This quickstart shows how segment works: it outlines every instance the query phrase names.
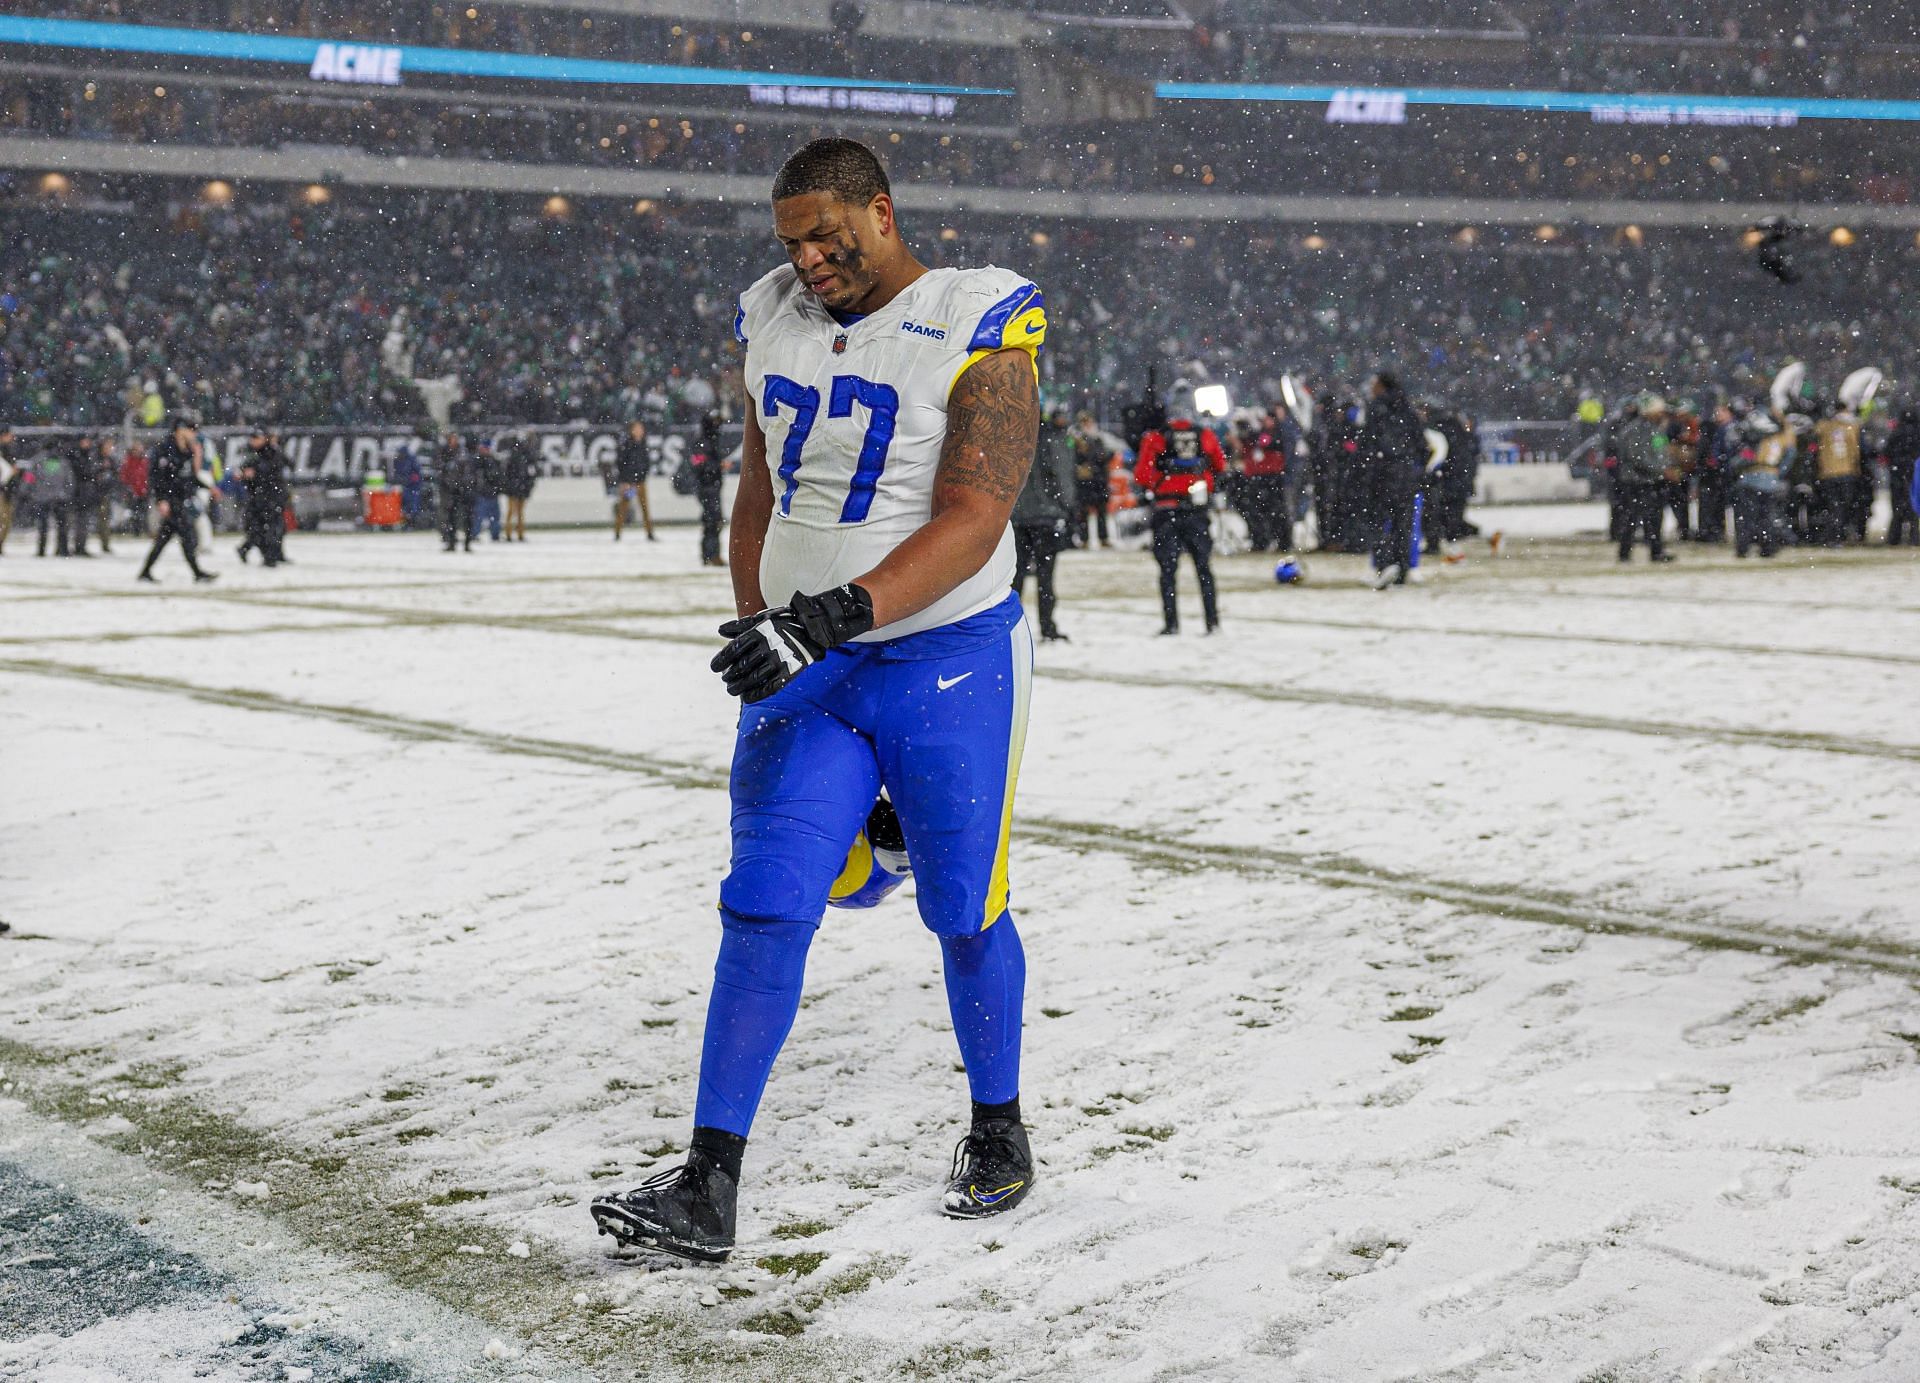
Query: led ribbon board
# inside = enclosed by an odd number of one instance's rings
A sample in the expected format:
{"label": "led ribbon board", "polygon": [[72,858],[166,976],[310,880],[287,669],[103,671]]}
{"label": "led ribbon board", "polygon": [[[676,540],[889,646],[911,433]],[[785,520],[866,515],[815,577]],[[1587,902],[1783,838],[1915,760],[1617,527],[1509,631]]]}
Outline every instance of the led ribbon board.
{"label": "led ribbon board", "polygon": [[[322,79],[391,82],[404,73],[605,85],[734,87],[774,85],[789,88],[823,87],[958,96],[1012,96],[1012,90],[585,59],[436,47],[344,43],[315,38],[9,16],[0,16],[0,43],[298,66],[310,74],[323,68]],[[351,52],[342,67],[342,49]],[[360,55],[378,54],[378,61]]]}
{"label": "led ribbon board", "polygon": [[[1398,111],[1417,106],[1499,109],[1527,112],[1585,113],[1597,123],[1784,127],[1806,120],[1920,121],[1920,101],[1782,97],[1766,99],[1709,95],[1581,92],[1428,87],[1420,88],[1352,88],[1320,85],[1163,82],[1155,85],[1155,97],[1167,100],[1319,104],[1327,108],[1330,119],[1361,119],[1359,112]],[[1399,123],[1386,116],[1379,123]]]}

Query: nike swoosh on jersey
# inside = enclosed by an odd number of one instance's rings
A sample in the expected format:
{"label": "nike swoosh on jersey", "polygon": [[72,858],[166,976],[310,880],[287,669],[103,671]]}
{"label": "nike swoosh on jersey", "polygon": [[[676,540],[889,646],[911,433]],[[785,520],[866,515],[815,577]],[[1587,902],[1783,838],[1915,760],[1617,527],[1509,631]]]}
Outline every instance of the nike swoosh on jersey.
{"label": "nike swoosh on jersey", "polygon": [[936,677],[936,686],[939,691],[944,691],[974,675],[972,671],[956,676],[950,679],[940,677]]}

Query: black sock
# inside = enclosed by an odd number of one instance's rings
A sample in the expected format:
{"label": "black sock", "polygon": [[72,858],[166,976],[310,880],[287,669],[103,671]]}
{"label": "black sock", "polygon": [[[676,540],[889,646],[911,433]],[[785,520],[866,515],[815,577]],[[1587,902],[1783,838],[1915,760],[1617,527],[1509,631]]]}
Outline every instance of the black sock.
{"label": "black sock", "polygon": [[729,1176],[737,1185],[740,1181],[746,1138],[728,1131],[709,1127],[696,1127],[693,1131],[689,1152],[700,1154]]}
{"label": "black sock", "polygon": [[976,1100],[972,1102],[972,1121],[975,1126],[986,1120],[1011,1120],[1017,1123],[1021,1118],[1018,1095],[1004,1102],[995,1104],[986,1104]]}

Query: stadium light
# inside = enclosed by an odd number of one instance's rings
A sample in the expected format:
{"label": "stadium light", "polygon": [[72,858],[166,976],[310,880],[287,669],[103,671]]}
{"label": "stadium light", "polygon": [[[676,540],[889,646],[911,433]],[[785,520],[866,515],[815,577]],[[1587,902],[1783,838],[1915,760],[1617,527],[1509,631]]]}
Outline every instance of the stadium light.
{"label": "stadium light", "polygon": [[1196,411],[1203,416],[1222,418],[1228,416],[1232,410],[1229,390],[1223,385],[1214,384],[1198,386],[1194,391],[1194,402]]}

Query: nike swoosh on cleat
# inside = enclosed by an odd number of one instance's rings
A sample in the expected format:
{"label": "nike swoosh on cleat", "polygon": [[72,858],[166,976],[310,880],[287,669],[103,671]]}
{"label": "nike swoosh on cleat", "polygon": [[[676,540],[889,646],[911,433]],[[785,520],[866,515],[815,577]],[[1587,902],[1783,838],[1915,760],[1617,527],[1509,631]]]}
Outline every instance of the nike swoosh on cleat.
{"label": "nike swoosh on cleat", "polygon": [[972,671],[956,676],[950,679],[940,677],[936,677],[936,686],[938,691],[944,691],[974,675]]}
{"label": "nike swoosh on cleat", "polygon": [[970,1185],[969,1192],[976,1203],[983,1205],[994,1205],[1025,1186],[1022,1180],[989,1193],[981,1193],[977,1188]]}

